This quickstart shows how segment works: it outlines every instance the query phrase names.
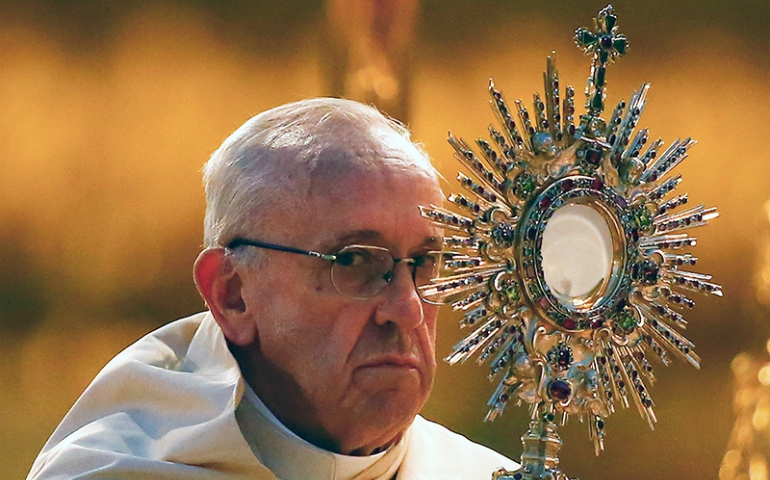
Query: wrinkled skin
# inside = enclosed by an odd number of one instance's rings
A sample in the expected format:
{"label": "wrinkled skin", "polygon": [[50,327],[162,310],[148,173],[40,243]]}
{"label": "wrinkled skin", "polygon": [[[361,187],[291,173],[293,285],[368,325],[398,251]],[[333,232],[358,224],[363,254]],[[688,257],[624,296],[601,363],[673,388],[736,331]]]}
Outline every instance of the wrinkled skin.
{"label": "wrinkled skin", "polygon": [[[231,267],[219,248],[202,253],[195,270],[200,290],[206,298],[206,271],[215,271],[219,261],[219,274],[209,296],[220,298],[219,306],[207,297],[207,303],[223,329],[242,368],[246,380],[275,415],[299,436],[323,448],[345,454],[368,455],[392,444],[407,429],[428,398],[435,371],[435,324],[437,307],[422,302],[415,289],[409,265],[398,263],[393,282],[374,298],[359,301],[341,296],[330,281],[328,261],[284,252],[264,251],[265,259],[257,268]],[[441,198],[435,181],[414,173],[388,169],[331,175],[307,183],[305,208],[301,211],[275,211],[252,238],[330,254],[349,244],[369,244],[388,248],[396,258],[411,257],[440,247],[440,232],[419,214],[418,205],[441,204]]]}

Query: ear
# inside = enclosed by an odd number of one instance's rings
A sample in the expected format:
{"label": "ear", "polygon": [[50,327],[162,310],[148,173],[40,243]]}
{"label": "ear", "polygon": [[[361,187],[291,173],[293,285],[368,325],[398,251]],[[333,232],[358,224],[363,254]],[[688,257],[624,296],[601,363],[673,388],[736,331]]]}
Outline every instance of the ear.
{"label": "ear", "polygon": [[209,248],[200,253],[194,265],[194,279],[199,292],[227,339],[238,346],[247,346],[255,340],[257,331],[253,312],[249,310],[243,296],[243,284],[241,275],[234,267],[231,261],[225,254],[225,250],[221,248]]}

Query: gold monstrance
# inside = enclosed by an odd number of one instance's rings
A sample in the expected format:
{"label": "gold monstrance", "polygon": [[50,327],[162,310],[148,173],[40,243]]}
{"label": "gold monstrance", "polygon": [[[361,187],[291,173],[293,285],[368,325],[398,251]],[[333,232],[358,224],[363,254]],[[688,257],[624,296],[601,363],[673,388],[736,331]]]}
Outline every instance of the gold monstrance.
{"label": "gold monstrance", "polygon": [[464,192],[448,195],[454,211],[435,206],[422,208],[423,215],[445,229],[442,275],[422,290],[425,297],[464,313],[459,326],[473,329],[446,359],[451,365],[474,357],[490,366],[489,377],[501,379],[489,401],[488,421],[500,415],[508,403],[528,405],[532,421],[522,439],[521,467],[515,471],[500,470],[492,475],[495,480],[569,479],[558,467],[559,438],[556,428],[575,414],[586,424],[597,454],[603,449],[604,422],[616,409],[633,403],[652,428],[657,420],[649,388],[655,379],[651,360],[667,365],[674,356],[700,368],[693,344],[678,331],[687,323],[680,311],[694,306],[690,293],[722,295],[721,286],[711,282],[711,276],[689,271],[698,260],[687,251],[697,243],[688,232],[718,216],[716,209],[701,205],[683,210],[688,194],[675,194],[682,177],[670,172],[686,158],[694,139],[679,139],[664,149],[662,140],[649,141],[649,130],[636,128],[645,105],[649,84],[645,84],[614,108],[608,120],[603,119],[607,66],[628,51],[627,38],[618,32],[617,17],[609,4],[594,18],[594,29],[578,28],[574,35],[577,45],[593,58],[586,88],[585,114],[575,118],[575,90],[568,85],[562,95],[553,55],[547,59],[544,97],[536,93],[531,111],[518,99],[511,106],[490,81],[491,102],[499,127],[489,125],[489,140],[477,139],[475,149],[459,138],[448,135],[456,157],[471,173],[457,175]]}

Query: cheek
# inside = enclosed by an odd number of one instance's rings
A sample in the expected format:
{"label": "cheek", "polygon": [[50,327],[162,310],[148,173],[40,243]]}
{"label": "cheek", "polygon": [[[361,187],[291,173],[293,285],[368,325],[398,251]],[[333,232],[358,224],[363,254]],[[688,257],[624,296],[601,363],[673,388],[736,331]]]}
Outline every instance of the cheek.
{"label": "cheek", "polygon": [[368,318],[366,309],[359,305],[352,308],[336,296],[319,295],[300,299],[279,295],[268,302],[274,305],[279,304],[283,307],[273,308],[268,322],[260,322],[265,328],[264,342],[262,349],[265,355],[281,362],[283,367],[289,369],[298,377],[315,376],[322,377],[318,373],[328,372],[333,375],[339,375],[345,368],[346,363],[357,343]]}

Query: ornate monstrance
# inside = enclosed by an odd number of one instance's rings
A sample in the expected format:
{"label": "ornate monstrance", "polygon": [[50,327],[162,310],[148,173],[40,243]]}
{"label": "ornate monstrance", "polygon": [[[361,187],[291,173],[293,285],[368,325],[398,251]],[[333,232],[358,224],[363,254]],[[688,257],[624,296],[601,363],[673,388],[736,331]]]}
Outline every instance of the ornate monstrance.
{"label": "ornate monstrance", "polygon": [[668,365],[672,356],[699,367],[693,344],[678,331],[687,325],[681,311],[694,306],[690,293],[722,294],[720,285],[710,282],[711,276],[689,271],[697,259],[687,251],[697,243],[688,231],[717,216],[716,208],[679,208],[689,202],[687,194],[675,194],[682,177],[670,172],[685,159],[694,139],[678,139],[664,150],[662,140],[648,141],[649,130],[636,128],[646,102],[648,83],[614,108],[608,120],[603,119],[607,65],[629,50],[625,36],[618,33],[617,18],[611,5],[599,11],[592,30],[580,28],[574,33],[577,45],[593,58],[586,88],[586,113],[575,119],[575,91],[568,85],[562,98],[554,57],[548,57],[544,96],[535,93],[532,111],[517,99],[511,107],[490,81],[491,104],[501,127],[489,126],[490,141],[478,139],[475,150],[460,138],[448,135],[456,157],[473,175],[458,174],[464,193],[448,195],[454,211],[438,207],[422,208],[422,214],[445,229],[442,275],[421,291],[426,298],[464,313],[459,326],[472,329],[446,359],[451,365],[474,357],[490,365],[489,378],[500,380],[488,403],[487,421],[499,416],[507,404],[528,405],[531,416],[530,429],[524,434],[520,470],[494,472],[495,479],[568,479],[558,468],[559,438],[555,430],[574,414],[586,423],[597,454],[603,449],[604,421],[616,410],[633,404],[652,428],[657,420],[648,387],[654,382],[653,361]]}

